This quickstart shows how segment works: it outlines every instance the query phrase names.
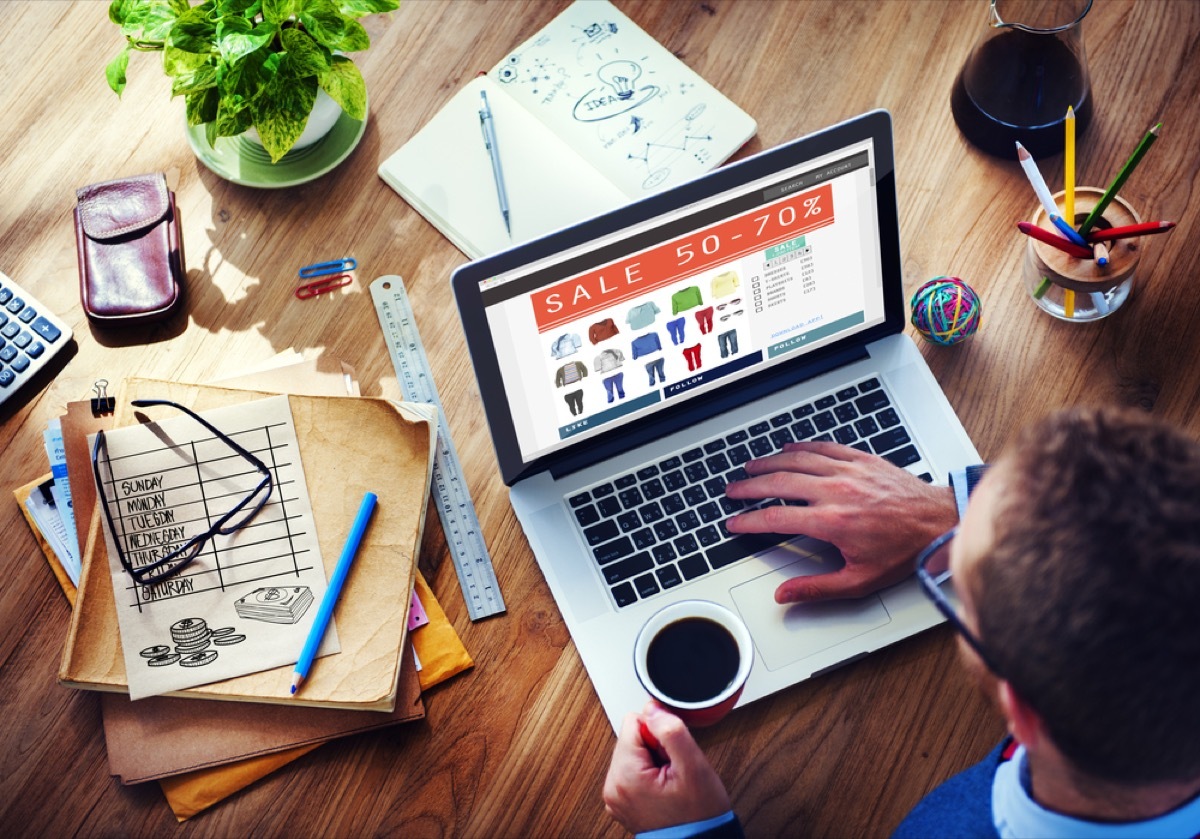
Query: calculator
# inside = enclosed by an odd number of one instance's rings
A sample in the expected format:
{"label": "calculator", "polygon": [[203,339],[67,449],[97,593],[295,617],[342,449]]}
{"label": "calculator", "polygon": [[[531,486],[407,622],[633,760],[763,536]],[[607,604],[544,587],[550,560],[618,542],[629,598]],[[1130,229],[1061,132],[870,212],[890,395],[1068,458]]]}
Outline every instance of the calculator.
{"label": "calculator", "polygon": [[0,271],[0,406],[12,396],[59,352],[72,339],[72,330],[57,316],[8,276]]}

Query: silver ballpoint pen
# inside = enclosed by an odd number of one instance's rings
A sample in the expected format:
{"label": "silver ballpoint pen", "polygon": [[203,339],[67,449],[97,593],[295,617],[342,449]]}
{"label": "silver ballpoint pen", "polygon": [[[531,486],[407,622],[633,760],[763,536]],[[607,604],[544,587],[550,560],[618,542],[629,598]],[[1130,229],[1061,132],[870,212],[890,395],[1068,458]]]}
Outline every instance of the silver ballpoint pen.
{"label": "silver ballpoint pen", "polygon": [[510,213],[494,124],[494,120],[485,91],[480,91],[481,105],[479,113],[484,142],[490,157],[500,209],[508,233],[511,238]]}

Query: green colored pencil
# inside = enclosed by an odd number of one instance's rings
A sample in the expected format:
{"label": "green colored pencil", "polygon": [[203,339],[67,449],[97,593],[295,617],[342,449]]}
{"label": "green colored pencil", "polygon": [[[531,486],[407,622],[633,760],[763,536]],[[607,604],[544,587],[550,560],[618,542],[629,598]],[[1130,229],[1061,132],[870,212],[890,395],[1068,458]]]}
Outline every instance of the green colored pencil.
{"label": "green colored pencil", "polygon": [[1159,123],[1147,132],[1130,157],[1118,173],[1084,221],[1078,229],[1079,235],[1085,235],[1101,217],[1104,211],[1110,203],[1156,139],[1163,123]]}

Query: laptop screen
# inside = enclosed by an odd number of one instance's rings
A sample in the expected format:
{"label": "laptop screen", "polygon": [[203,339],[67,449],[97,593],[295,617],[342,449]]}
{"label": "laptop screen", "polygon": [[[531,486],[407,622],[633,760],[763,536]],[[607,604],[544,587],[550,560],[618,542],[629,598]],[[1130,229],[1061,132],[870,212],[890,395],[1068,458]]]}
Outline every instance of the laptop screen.
{"label": "laptop screen", "polygon": [[[742,163],[744,176],[713,187],[695,199],[650,199],[661,207],[622,225],[619,211],[604,217],[610,225],[580,241],[546,249],[561,233],[523,247],[533,257],[507,265],[495,257],[495,269],[476,276],[472,295],[487,341],[482,350],[499,381],[480,379],[495,437],[497,411],[510,451],[497,453],[523,467],[645,424],[661,413],[714,402],[727,389],[795,364],[797,359],[875,332],[885,323],[885,256],[881,238],[880,163],[891,181],[891,139],[862,131],[845,133],[842,144],[788,157],[774,151],[776,163],[758,172]],[[479,361],[481,335],[464,312],[473,358]],[[886,223],[895,229],[894,190],[883,204]],[[456,273],[455,290],[471,272],[489,259]]]}

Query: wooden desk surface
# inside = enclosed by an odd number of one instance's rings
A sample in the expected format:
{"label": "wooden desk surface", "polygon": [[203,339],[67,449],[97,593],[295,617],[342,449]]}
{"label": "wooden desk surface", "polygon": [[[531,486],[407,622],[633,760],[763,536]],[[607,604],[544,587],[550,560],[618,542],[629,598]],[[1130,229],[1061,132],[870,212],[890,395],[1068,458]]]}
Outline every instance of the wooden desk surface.
{"label": "wooden desk surface", "polygon": [[[124,788],[108,775],[96,696],[54,683],[69,610],[14,502],[0,502],[0,715],[0,821],[31,835],[619,836],[599,799],[614,737],[514,517],[497,471],[447,279],[463,256],[376,176],[376,168],[466,82],[552,18],[565,2],[408,0],[394,16],[366,19],[375,46],[359,61],[370,90],[370,121],[362,144],[339,169],[314,183],[277,192],[228,184],[197,163],[184,138],[182,100],[171,101],[156,56],[134,55],[123,99],[107,90],[102,69],[121,44],[103,3],[9,0],[0,4],[0,266],[72,323],[78,349],[0,414],[0,488],[6,492],[46,471],[41,432],[69,401],[89,396],[93,381],[137,374],[201,382],[292,348],[353,364],[367,396],[399,394],[365,284],[383,273],[404,276],[510,611],[472,625],[439,538],[431,540],[432,586],[478,663],[474,671],[427,695],[427,721],[328,744],[178,828],[155,784]],[[962,142],[947,107],[952,80],[986,20],[985,2],[772,2],[616,0],[622,10],[760,122],[744,156],[877,106],[895,115],[905,291],[940,273],[962,276],[983,296],[983,331],[965,346],[922,349],[985,459],[996,454],[1013,429],[1053,407],[1085,403],[1132,405],[1200,432],[1199,231],[1194,194],[1200,187],[1200,4],[1162,0],[1104,0],[1084,23],[1097,117],[1078,145],[1079,184],[1106,185],[1148,126],[1163,119],[1163,135],[1122,193],[1149,217],[1179,221],[1174,233],[1145,241],[1134,297],[1114,317],[1092,325],[1061,323],[1035,309],[1019,280],[1024,241],[1013,226],[1033,209],[1034,196],[1015,160],[990,160]],[[1002,733],[1000,723],[958,671],[951,634],[942,627],[740,711],[698,737],[727,783],[750,835],[876,836],[888,832],[927,790],[981,757]],[[187,254],[188,298],[184,316],[133,337],[93,332],[80,309],[71,216],[77,186],[160,169],[177,192]],[[351,293],[302,302],[291,297],[298,266],[345,255],[358,257],[359,284]],[[1042,161],[1052,188],[1062,186],[1055,158]]]}

